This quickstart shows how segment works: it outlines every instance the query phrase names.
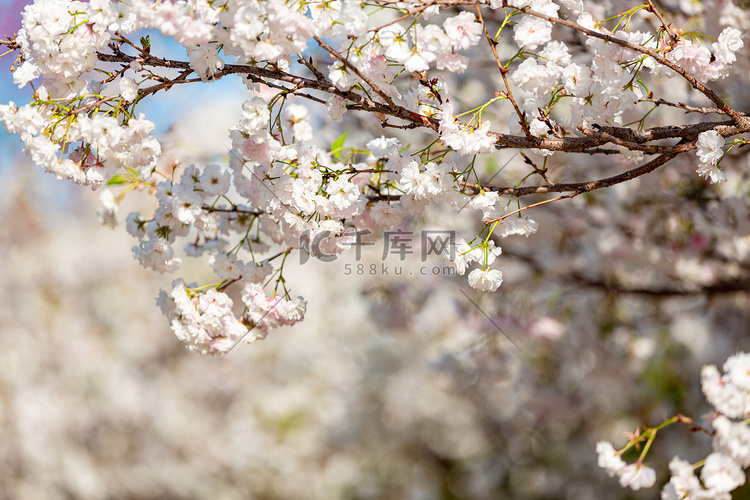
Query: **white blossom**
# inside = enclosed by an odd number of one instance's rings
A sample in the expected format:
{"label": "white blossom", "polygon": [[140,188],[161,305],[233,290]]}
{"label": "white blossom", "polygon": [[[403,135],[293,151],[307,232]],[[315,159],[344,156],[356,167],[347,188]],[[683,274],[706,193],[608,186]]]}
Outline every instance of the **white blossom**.
{"label": "white blossom", "polygon": [[494,269],[487,268],[485,269],[475,269],[470,272],[468,278],[469,285],[473,288],[486,292],[495,292],[502,282],[503,276],[501,271]]}
{"label": "white blossom", "polygon": [[598,466],[604,469],[610,477],[620,474],[627,465],[616,451],[611,443],[607,441],[599,441],[596,445],[596,450],[598,457]]}
{"label": "white blossom", "polygon": [[705,463],[701,471],[701,478],[706,488],[719,493],[730,492],[745,483],[745,475],[741,467],[729,456],[722,453],[712,453],[706,458]]}
{"label": "white blossom", "polygon": [[714,450],[719,451],[729,456],[743,468],[750,466],[750,428],[745,423],[732,421],[722,415],[718,415],[714,420],[712,424],[716,432],[714,439]]}
{"label": "white blossom", "polygon": [[626,465],[619,473],[620,486],[624,487],[628,487],[635,491],[645,488],[650,488],[655,484],[656,476],[655,470],[640,463]]}

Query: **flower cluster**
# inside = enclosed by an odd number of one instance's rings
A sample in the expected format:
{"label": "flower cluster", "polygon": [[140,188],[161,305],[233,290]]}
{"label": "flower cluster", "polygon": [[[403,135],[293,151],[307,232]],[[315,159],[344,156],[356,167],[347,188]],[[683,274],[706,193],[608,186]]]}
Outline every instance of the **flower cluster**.
{"label": "flower cluster", "polygon": [[700,176],[709,180],[713,183],[722,183],[726,181],[726,174],[717,166],[723,155],[724,138],[715,131],[711,130],[700,134],[696,142],[697,154],[701,164],[697,171]]}
{"label": "flower cluster", "polygon": [[714,365],[705,366],[701,373],[701,381],[704,394],[711,405],[721,414],[734,419],[745,419],[750,417],[750,354],[740,353],[727,359],[723,367],[725,372],[722,376]]}
{"label": "flower cluster", "polygon": [[200,353],[213,355],[224,354],[241,341],[249,343],[265,337],[270,329],[277,328],[284,325],[293,325],[305,318],[306,303],[301,297],[295,300],[289,300],[276,296],[267,297],[260,286],[253,283],[246,285],[242,292],[243,313],[239,319],[233,312],[233,301],[227,294],[213,289],[203,291],[187,287],[183,280],[176,280],[173,284],[173,290],[168,294],[162,291],[157,301],[162,311],[170,320],[172,328],[179,339],[190,349]]}
{"label": "flower cluster", "polygon": [[[693,465],[677,456],[673,457],[669,464],[671,476],[661,493],[662,500],[688,500],[711,499],[728,500],[732,498],[731,492],[745,483],[746,479],[744,469],[750,466],[750,428],[747,423],[750,413],[750,354],[740,353],[728,358],[724,365],[725,374],[720,374],[714,365],[704,366],[701,375],[703,392],[716,412],[711,421],[714,429],[713,450],[701,464]],[[680,416],[669,420],[658,427],[637,435],[619,452],[608,442],[602,441],[597,444],[598,463],[611,477],[618,476],[623,487],[628,486],[635,490],[653,486],[656,479],[654,470],[642,465],[643,458],[659,429],[671,423],[680,421],[685,422],[685,417]],[[647,437],[648,443],[638,461],[629,465],[622,460],[620,453]],[[700,477],[696,476],[695,469],[701,465]]]}
{"label": "flower cluster", "polygon": [[[262,330],[259,318],[233,310],[225,289],[258,286],[284,290],[283,261],[294,251],[328,261],[345,252],[364,234],[378,236],[421,215],[430,203],[481,212],[482,227],[473,239],[457,241],[448,256],[473,289],[495,292],[503,281],[502,271],[490,268],[500,251],[496,239],[535,233],[539,225],[522,211],[647,174],[649,166],[618,178],[568,184],[567,173],[549,170],[560,165],[552,153],[614,155],[625,161],[641,161],[645,154],[676,154],[695,148],[702,164],[697,174],[719,183],[727,178],[718,166],[725,137],[750,131],[749,121],[702,85],[727,77],[744,44],[741,31],[724,21],[710,49],[691,33],[670,29],[653,10],[635,6],[608,24],[601,8],[575,0],[478,1],[473,9],[450,10],[418,2],[365,2],[269,0],[153,2],[149,0],[115,1],[39,0],[24,10],[23,27],[12,44],[21,53],[13,82],[35,87],[31,103],[0,105],[0,120],[10,132],[18,134],[32,159],[55,176],[93,187],[120,186],[120,193],[101,196],[106,203],[103,219],[112,225],[117,219],[116,204],[134,190],[154,195],[154,214],[129,214],[126,229],[139,240],[132,253],[143,266],[159,272],[175,272],[181,265],[180,251],[191,257],[205,256],[220,282],[213,287],[212,330],[202,326],[201,291],[180,299],[181,306],[164,310],[201,334],[187,335],[176,325],[178,336],[191,346],[207,346],[206,338],[237,339],[238,324]],[[251,95],[243,98],[240,120],[232,130],[228,165],[161,162],[161,146],[152,135],[155,126],[136,111],[142,101],[178,85],[227,77],[240,76]],[[693,125],[667,130],[643,126],[658,113],[642,109],[645,102],[697,109],[653,97],[661,76],[679,77],[735,122],[733,130]],[[147,35],[137,43],[128,39],[138,30],[155,30],[185,47],[185,61],[170,60],[156,54]],[[522,171],[485,176],[506,148],[529,149]],[[358,131],[332,141],[316,128],[327,119]],[[565,38],[552,39],[558,29],[586,36],[574,54]],[[569,194],[522,207],[522,196],[557,192]],[[736,11],[723,6],[719,17],[743,20]],[[481,80],[462,75],[477,69],[483,72]],[[371,131],[379,125],[390,133],[387,138]],[[676,150],[665,143],[684,138]],[[361,119],[363,112],[377,119],[371,123]],[[478,91],[465,91],[471,81]]]}
{"label": "flower cluster", "polygon": [[620,457],[620,452],[616,451],[611,443],[606,441],[599,441],[596,446],[596,450],[598,457],[598,465],[605,470],[610,477],[618,476],[622,488],[629,487],[634,490],[639,490],[643,488],[650,488],[655,484],[656,478],[656,473],[653,469],[644,465],[639,461],[632,464],[628,464]]}

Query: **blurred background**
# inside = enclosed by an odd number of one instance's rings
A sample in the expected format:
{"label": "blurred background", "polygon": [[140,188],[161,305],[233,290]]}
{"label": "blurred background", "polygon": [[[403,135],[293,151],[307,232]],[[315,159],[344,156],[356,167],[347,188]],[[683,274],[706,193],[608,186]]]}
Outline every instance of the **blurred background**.
{"label": "blurred background", "polygon": [[[112,230],[98,222],[99,193],[55,179],[25,158],[18,138],[0,131],[0,499],[489,499],[508,498],[545,499],[656,498],[656,489],[635,493],[623,490],[596,465],[595,443],[602,438],[621,446],[624,434],[682,412],[701,421],[710,409],[700,394],[699,374],[702,364],[720,364],[733,352],[750,349],[747,280],[750,273],[747,156],[738,153],[727,161],[730,182],[722,189],[704,184],[688,159],[633,183],[561,204],[547,205],[531,215],[541,223],[537,236],[507,238],[497,265],[506,278],[497,294],[483,295],[469,288],[464,278],[420,274],[421,262],[390,259],[385,265],[405,267],[403,275],[346,275],[348,261],[289,263],[290,291],[308,298],[307,318],[298,326],[272,332],[266,340],[236,347],[225,359],[205,358],[186,350],[169,329],[154,302],[160,288],[169,288],[172,278],[141,269],[129,250],[136,243],[121,226]],[[226,158],[229,130],[248,91],[237,82],[225,81],[172,91],[143,110],[156,124],[167,162],[170,158]],[[710,439],[677,426],[660,433],[650,458],[661,484],[668,480],[667,462],[675,454],[696,462],[710,451]],[[417,221],[422,228],[456,227],[471,230],[476,218],[434,209]],[[13,55],[0,59],[0,102],[27,103],[30,89],[15,89],[8,71]],[[17,31],[23,2],[0,1],[0,35]],[[187,263],[183,274],[197,281],[210,277],[205,262]],[[357,121],[359,137],[378,137],[377,122]],[[573,178],[591,168],[608,169],[585,158],[568,173]],[[366,251],[363,262],[380,264],[382,246]],[[746,88],[732,83],[735,103],[747,98]],[[155,51],[178,50],[167,41],[154,39]],[[134,199],[129,208],[148,212],[148,200]],[[339,134],[322,129],[321,140],[329,142]],[[489,173],[512,157],[499,155]]]}

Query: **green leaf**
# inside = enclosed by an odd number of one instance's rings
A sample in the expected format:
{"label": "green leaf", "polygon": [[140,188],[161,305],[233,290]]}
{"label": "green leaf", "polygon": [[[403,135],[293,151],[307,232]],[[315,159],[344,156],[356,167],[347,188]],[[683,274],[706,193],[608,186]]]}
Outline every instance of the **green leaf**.
{"label": "green leaf", "polygon": [[331,144],[331,152],[334,158],[340,161],[341,159],[341,154],[343,147],[344,142],[349,132],[348,129],[338,138]]}
{"label": "green leaf", "polygon": [[116,174],[107,182],[107,185],[119,185],[124,184],[128,182],[122,175]]}

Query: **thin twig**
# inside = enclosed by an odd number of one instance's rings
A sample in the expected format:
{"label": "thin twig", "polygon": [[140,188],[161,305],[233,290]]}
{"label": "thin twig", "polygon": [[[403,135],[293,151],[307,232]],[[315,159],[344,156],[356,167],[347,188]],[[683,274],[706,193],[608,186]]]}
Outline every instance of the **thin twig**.
{"label": "thin twig", "polygon": [[673,31],[668,23],[666,23],[662,15],[657,8],[653,4],[652,0],[647,0],[649,5],[648,10],[654,14],[658,18],[671,40],[673,47],[677,43],[678,39],[677,35]]}
{"label": "thin twig", "polygon": [[505,86],[506,90],[505,94],[512,104],[519,118],[519,121],[526,137],[530,139],[533,137],[526,122],[526,113],[521,111],[512,93],[510,85],[507,78],[507,74],[508,70],[503,66],[499,58],[496,48],[496,42],[490,37],[483,17],[478,4],[476,10],[479,20],[482,25],[484,34],[492,52],[497,66],[499,70]]}
{"label": "thin twig", "polygon": [[376,93],[382,97],[391,109],[396,109],[397,107],[390,97],[375,84],[357,68],[345,58],[332,48],[318,36],[314,36],[314,38],[322,48],[329,52],[332,56],[341,62],[345,67],[349,69],[370,86]]}
{"label": "thin twig", "polygon": [[[640,98],[638,102],[651,102],[659,105],[663,105],[683,109],[688,112],[695,112],[704,114],[723,113],[720,109],[708,107],[697,107],[688,105],[681,102],[674,103],[661,98]],[[747,116],[747,113],[739,112],[742,116]]]}
{"label": "thin twig", "polygon": [[641,166],[617,175],[593,181],[589,181],[580,183],[564,183],[523,187],[496,187],[492,186],[487,188],[502,195],[523,196],[533,194],[537,194],[557,192],[573,192],[579,194],[605,188],[617,184],[628,181],[646,174],[655,170],[681,153],[666,153],[652,160]]}
{"label": "thin twig", "polygon": [[521,212],[526,210],[550,203],[564,199],[573,198],[579,194],[578,192],[560,196],[556,198],[546,200],[522,207],[516,210],[502,216],[492,219],[485,221],[485,225],[489,225],[503,220]]}

